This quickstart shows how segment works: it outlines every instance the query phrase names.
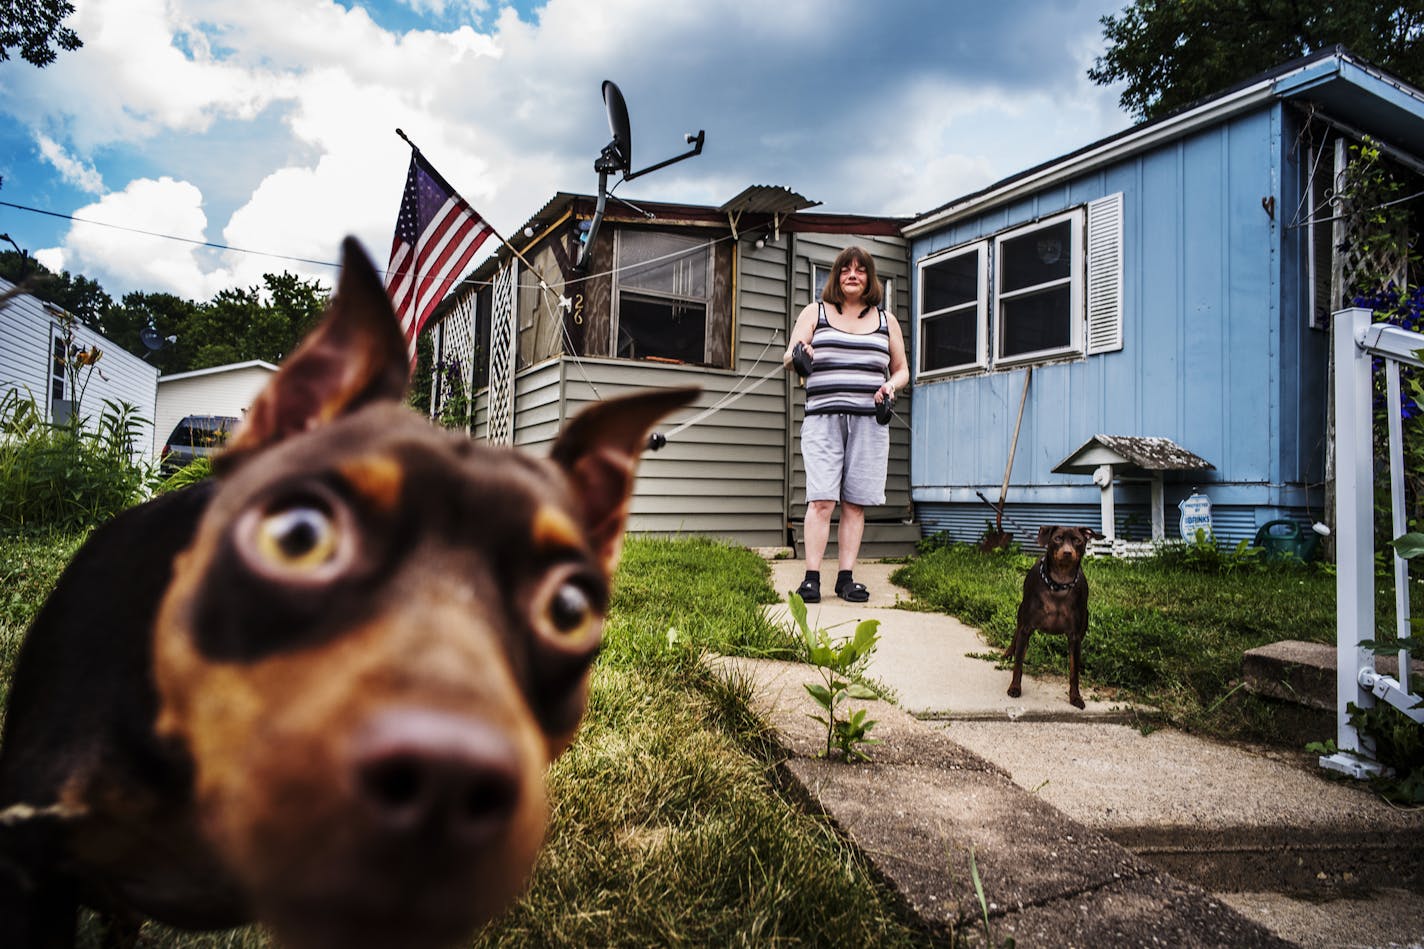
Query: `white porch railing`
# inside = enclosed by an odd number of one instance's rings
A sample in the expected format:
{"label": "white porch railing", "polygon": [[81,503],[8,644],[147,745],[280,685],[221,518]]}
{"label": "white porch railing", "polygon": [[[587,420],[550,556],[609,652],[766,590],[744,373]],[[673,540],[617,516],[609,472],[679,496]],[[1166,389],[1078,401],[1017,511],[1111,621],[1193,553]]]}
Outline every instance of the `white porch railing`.
{"label": "white porch railing", "polygon": [[[1424,366],[1415,352],[1424,348],[1424,335],[1385,324],[1371,324],[1371,310],[1356,308],[1337,311],[1332,324],[1335,370],[1336,444],[1337,663],[1337,753],[1319,758],[1320,766],[1362,778],[1381,772],[1371,742],[1350,725],[1346,707],[1349,702],[1363,709],[1383,700],[1416,721],[1424,722],[1424,706],[1419,695],[1410,693],[1410,654],[1400,650],[1397,678],[1376,672],[1373,653],[1359,644],[1375,638],[1374,540],[1373,359],[1382,359],[1386,376],[1388,443],[1392,506],[1392,538],[1405,533],[1400,376],[1400,365]],[[1399,638],[1410,636],[1409,561],[1394,554],[1395,603]]]}

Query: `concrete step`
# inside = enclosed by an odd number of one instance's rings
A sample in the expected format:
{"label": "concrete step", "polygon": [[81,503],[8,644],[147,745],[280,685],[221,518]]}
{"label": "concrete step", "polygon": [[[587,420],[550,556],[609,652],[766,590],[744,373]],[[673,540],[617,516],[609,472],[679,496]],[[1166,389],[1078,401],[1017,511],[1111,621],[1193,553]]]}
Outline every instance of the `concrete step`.
{"label": "concrete step", "polygon": [[[867,561],[891,558],[903,558],[916,554],[915,545],[921,538],[919,524],[912,522],[866,522],[858,560]],[[834,562],[838,555],[836,536],[839,521],[833,520],[830,526],[830,537],[823,560],[827,562]],[[805,559],[804,522],[793,522],[796,544],[795,552],[797,559]]]}
{"label": "concrete step", "polygon": [[[1248,650],[1243,656],[1242,671],[1245,688],[1253,693],[1317,709],[1334,710],[1337,702],[1336,666],[1337,650],[1334,645],[1291,640],[1285,640]],[[1392,677],[1398,674],[1397,658],[1392,655],[1375,656],[1375,670]]]}

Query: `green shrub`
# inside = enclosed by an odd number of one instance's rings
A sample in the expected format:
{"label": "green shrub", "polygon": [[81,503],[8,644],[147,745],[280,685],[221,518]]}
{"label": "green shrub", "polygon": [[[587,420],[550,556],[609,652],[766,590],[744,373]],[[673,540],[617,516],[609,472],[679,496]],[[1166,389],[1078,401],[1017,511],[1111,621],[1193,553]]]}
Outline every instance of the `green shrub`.
{"label": "green shrub", "polygon": [[66,422],[57,424],[44,421],[32,398],[13,389],[0,399],[0,530],[49,529],[72,530],[96,525],[146,497],[153,478],[153,465],[134,459],[134,448],[144,423],[133,404],[107,401],[93,428],[77,412]]}

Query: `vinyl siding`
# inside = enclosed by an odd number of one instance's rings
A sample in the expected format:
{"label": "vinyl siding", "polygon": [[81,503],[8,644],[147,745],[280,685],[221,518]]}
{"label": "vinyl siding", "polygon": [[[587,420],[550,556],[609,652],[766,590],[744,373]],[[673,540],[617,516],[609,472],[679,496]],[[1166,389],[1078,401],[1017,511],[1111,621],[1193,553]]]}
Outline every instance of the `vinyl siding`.
{"label": "vinyl siding", "polygon": [[[44,302],[27,294],[18,294],[0,309],[0,397],[32,398],[47,420],[53,418],[50,385],[52,340],[60,330],[60,319]],[[74,326],[74,343],[82,349],[96,348],[103,354],[90,373],[81,371],[83,379],[82,404],[77,408],[93,430],[107,403],[126,403],[134,407],[142,421],[137,427],[135,457],[146,457],[153,438],[153,420],[155,416],[157,369],[84,325]],[[14,285],[0,279],[0,293]]]}
{"label": "vinyl siding", "polygon": [[275,369],[264,365],[238,364],[230,367],[219,367],[207,372],[185,373],[172,377],[158,379],[154,434],[154,452],[159,452],[178,423],[187,415],[215,415],[242,418],[261,390],[273,377]]}
{"label": "vinyl siding", "polygon": [[[804,306],[814,300],[811,277],[814,264],[829,267],[839,252],[847,246],[858,244],[871,253],[881,280],[890,279],[895,299],[886,301],[887,308],[899,321],[910,364],[914,366],[909,319],[910,282],[905,243],[897,238],[823,234],[796,234],[795,239],[792,321]],[[891,423],[891,445],[884,505],[866,509],[866,518],[872,521],[896,521],[908,518],[911,514],[910,459],[911,452],[910,425],[913,392],[907,388],[896,397],[896,416]],[[805,470],[799,447],[800,426],[804,416],[805,388],[797,383],[794,388],[793,425],[795,435],[790,462],[793,474],[792,519],[802,520],[805,508]]]}
{"label": "vinyl siding", "polygon": [[[1097,489],[1086,476],[1053,474],[1052,468],[1096,433],[1168,437],[1214,464],[1217,470],[1193,477],[1168,475],[1168,522],[1173,520],[1174,495],[1197,485],[1225,510],[1260,508],[1264,523],[1280,511],[1318,511],[1326,338],[1305,328],[1309,318],[1293,288],[1299,281],[1299,253],[1282,254],[1287,213],[1298,201],[1299,174],[1283,192],[1281,166],[1290,143],[1283,138],[1279,105],[1247,113],[916,239],[911,256],[915,259],[1118,192],[1123,192],[1123,350],[1035,366],[1008,489],[1009,503],[1079,505],[1097,515]],[[947,504],[961,505],[980,529],[988,511],[974,492],[998,499],[1025,373],[1017,368],[926,381],[917,385],[913,417],[915,451],[910,478],[920,514]],[[1265,196],[1275,199],[1274,217],[1262,207]]]}
{"label": "vinyl siding", "polygon": [[[753,547],[786,545],[789,518],[799,519],[804,511],[804,478],[793,493],[789,473],[801,465],[793,428],[787,425],[788,405],[794,397],[798,426],[802,398],[791,373],[778,369],[792,320],[806,301],[810,264],[792,248],[809,246],[818,262],[829,263],[842,246],[857,240],[874,251],[879,268],[894,279],[901,307],[908,298],[908,273],[903,240],[815,235],[786,236],[759,249],[742,240],[731,255],[734,274],[733,370],[604,358],[552,359],[516,373],[515,445],[538,453],[547,452],[563,422],[590,403],[643,388],[695,385],[704,389],[694,405],[666,420],[658,429],[666,434],[704,409],[743,392],[732,404],[672,437],[661,451],[644,453],[628,518],[630,532],[657,535],[706,534]],[[909,449],[906,423],[899,423],[892,440],[891,486],[887,506],[874,512],[883,519],[903,519],[909,511]],[[483,439],[489,414],[487,389],[476,393],[472,434]],[[908,399],[901,399],[900,412],[908,420]],[[794,289],[791,301],[787,295],[788,277]]]}

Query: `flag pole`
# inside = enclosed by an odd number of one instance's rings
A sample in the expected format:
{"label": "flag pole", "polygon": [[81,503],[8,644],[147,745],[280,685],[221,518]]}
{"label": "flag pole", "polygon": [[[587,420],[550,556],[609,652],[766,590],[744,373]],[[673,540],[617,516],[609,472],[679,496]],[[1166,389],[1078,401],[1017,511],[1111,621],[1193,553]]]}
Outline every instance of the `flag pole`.
{"label": "flag pole", "polygon": [[[487,219],[481,218],[490,232],[505,246],[531,271],[537,274],[536,270],[517,248],[500,234]],[[423,154],[419,148],[398,126],[395,131],[398,136],[408,144],[415,153]],[[457,190],[450,186],[436,170],[426,161],[426,166],[445,186],[453,194],[461,194]]]}

